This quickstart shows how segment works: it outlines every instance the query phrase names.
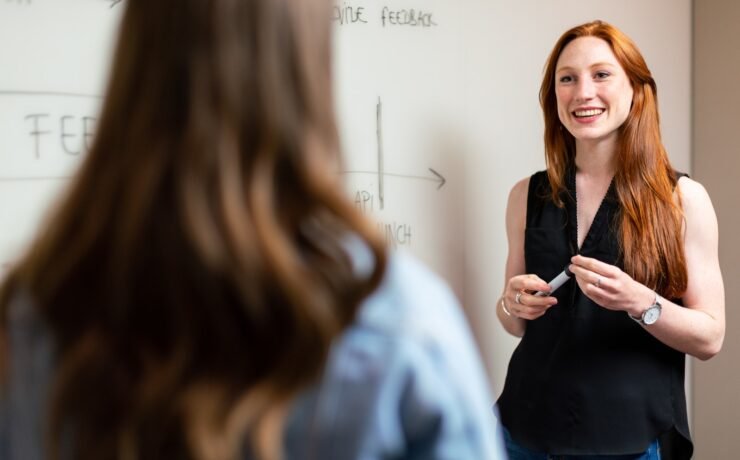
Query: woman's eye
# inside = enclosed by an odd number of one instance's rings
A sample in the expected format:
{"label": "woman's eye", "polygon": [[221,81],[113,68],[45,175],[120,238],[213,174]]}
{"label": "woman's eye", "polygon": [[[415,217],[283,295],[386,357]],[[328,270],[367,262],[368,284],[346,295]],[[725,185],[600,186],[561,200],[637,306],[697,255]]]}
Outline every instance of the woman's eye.
{"label": "woman's eye", "polygon": [[596,78],[603,79],[608,77],[611,75],[607,72],[605,72],[601,71],[603,72],[598,72],[594,75],[596,75]]}
{"label": "woman's eye", "polygon": [[570,76],[561,76],[559,80],[560,83],[567,83],[572,81],[572,77]]}

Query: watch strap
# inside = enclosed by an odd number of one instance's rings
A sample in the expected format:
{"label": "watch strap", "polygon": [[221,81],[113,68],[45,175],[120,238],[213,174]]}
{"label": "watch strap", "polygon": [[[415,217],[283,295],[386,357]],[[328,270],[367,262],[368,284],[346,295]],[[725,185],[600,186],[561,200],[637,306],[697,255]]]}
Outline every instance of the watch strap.
{"label": "watch strap", "polygon": [[649,325],[645,321],[645,316],[647,312],[656,307],[661,310],[662,308],[660,301],[660,296],[655,291],[655,299],[653,303],[649,306],[643,310],[642,314],[638,317],[633,316],[628,312],[626,312],[629,317],[636,322],[642,325]]}

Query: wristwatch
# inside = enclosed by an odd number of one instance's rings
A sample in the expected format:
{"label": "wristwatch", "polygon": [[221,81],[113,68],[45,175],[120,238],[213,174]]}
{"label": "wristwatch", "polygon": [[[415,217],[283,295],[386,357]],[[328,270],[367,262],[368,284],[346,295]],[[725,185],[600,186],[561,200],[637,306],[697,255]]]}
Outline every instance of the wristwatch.
{"label": "wristwatch", "polygon": [[628,316],[638,323],[642,325],[648,326],[653,324],[659,319],[662,309],[660,296],[656,292],[654,303],[645,309],[639,317],[635,317],[629,314],[628,311]]}

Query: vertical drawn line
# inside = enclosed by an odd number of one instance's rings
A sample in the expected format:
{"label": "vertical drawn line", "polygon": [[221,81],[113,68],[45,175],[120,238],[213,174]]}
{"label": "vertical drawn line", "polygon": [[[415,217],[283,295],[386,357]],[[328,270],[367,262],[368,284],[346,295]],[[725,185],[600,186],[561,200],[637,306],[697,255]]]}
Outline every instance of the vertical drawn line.
{"label": "vertical drawn line", "polygon": [[381,99],[379,96],[376,108],[376,125],[377,143],[378,165],[378,185],[380,209],[384,209],[384,181],[383,147],[382,130],[382,104]]}

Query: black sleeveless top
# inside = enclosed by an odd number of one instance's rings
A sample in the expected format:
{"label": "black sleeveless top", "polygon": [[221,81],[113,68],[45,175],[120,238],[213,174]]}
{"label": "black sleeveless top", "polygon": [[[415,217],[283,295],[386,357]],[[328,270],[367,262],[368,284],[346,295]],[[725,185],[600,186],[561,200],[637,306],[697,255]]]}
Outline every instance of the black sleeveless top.
{"label": "black sleeveless top", "polygon": [[[659,341],[621,311],[612,311],[598,306],[583,294],[572,278],[554,293],[559,302],[536,320],[528,321],[525,333],[511,358],[503,392],[498,402],[502,422],[517,443],[536,451],[562,455],[632,454],[644,452],[652,441],[659,437],[663,459],[689,459],[693,451],[688,428],[684,383],[685,355]],[[559,274],[577,252],[577,233],[575,191],[575,175],[572,170],[566,179],[567,191],[562,194],[565,208],[558,208],[551,200],[551,189],[545,170],[531,176],[528,193],[525,238],[526,273],[532,273],[547,281]],[[618,241],[620,206],[612,183],[596,215],[580,250],[581,254],[623,268]]]}

